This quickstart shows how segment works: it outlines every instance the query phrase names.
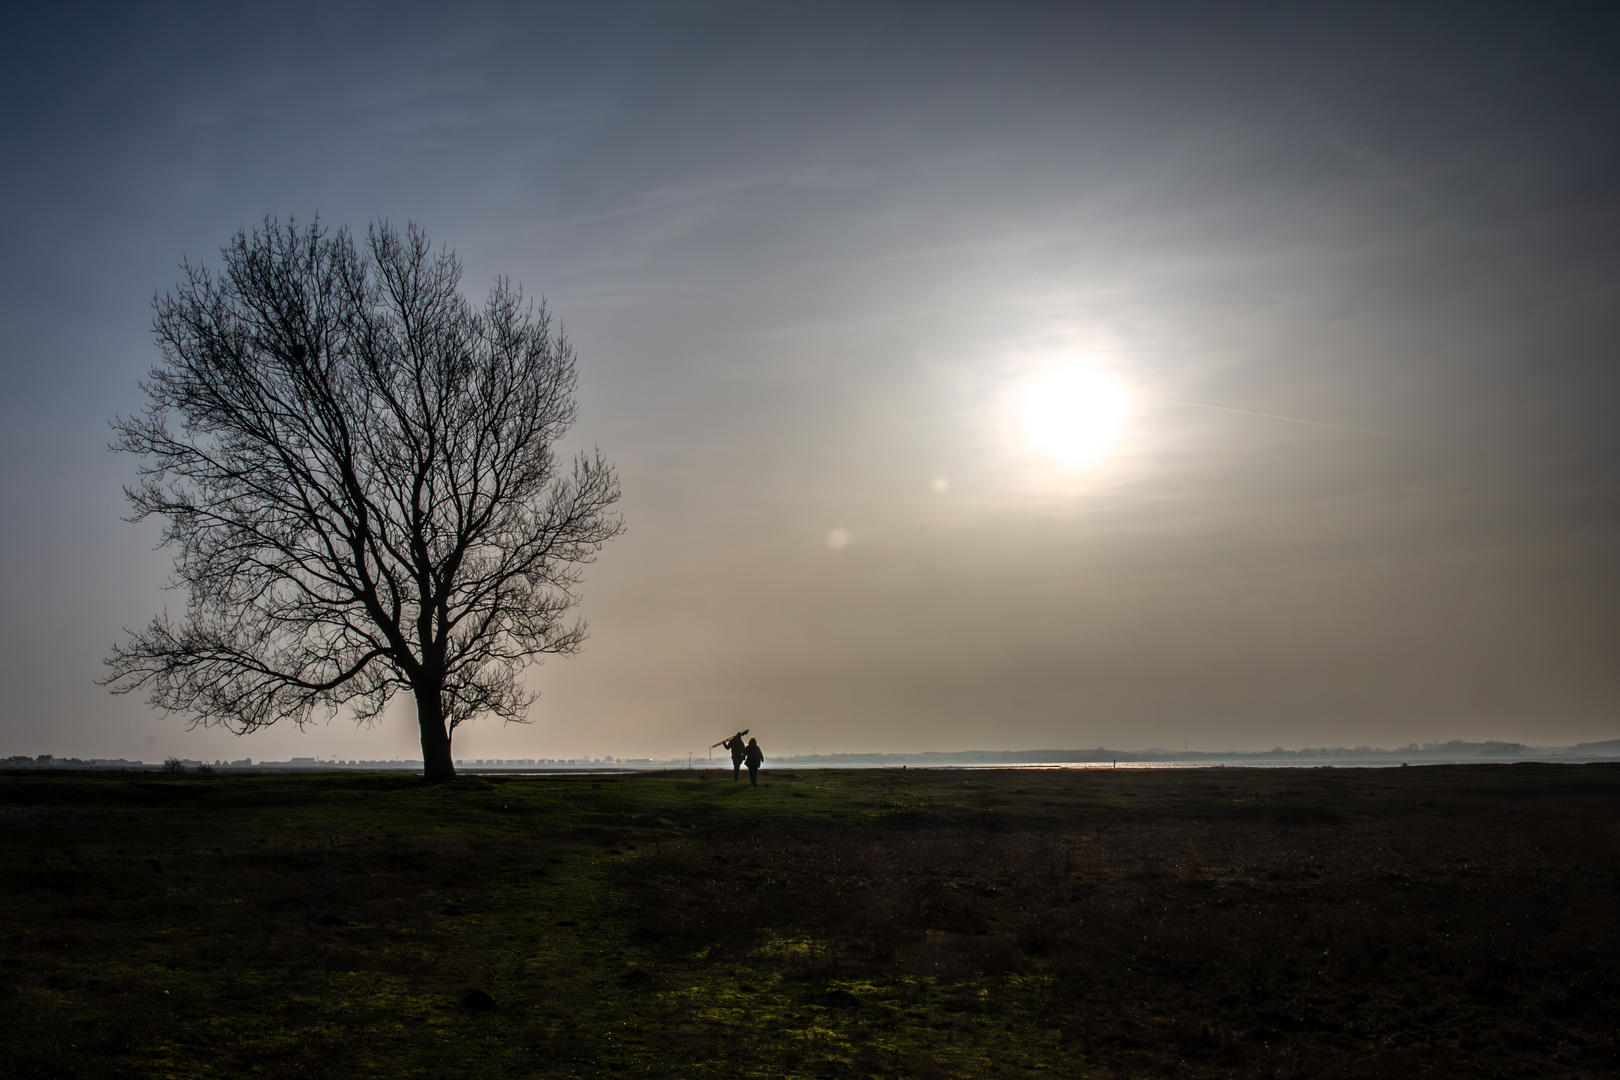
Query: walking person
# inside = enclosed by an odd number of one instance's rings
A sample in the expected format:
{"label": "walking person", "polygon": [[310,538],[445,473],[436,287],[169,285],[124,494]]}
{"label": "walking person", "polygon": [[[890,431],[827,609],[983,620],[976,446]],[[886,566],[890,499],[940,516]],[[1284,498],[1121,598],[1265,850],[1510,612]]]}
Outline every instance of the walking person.
{"label": "walking person", "polygon": [[757,775],[763,760],[763,753],[755,738],[749,738],[746,748],[744,759],[750,775],[751,786],[758,786]]}
{"label": "walking person", "polygon": [[722,745],[729,750],[734,768],[734,781],[739,780],[741,769],[746,752],[743,737],[748,733],[746,729],[723,741]]}

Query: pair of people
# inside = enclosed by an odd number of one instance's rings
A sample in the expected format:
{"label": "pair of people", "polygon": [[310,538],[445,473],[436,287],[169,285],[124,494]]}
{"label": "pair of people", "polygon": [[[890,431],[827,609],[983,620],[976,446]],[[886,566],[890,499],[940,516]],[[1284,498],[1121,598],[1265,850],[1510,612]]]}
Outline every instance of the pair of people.
{"label": "pair of people", "polygon": [[747,734],[747,729],[723,741],[722,745],[729,750],[734,765],[734,781],[739,780],[741,768],[746,764],[749,772],[751,785],[757,787],[757,775],[763,761],[763,753],[755,738],[748,738],[745,745],[742,738]]}

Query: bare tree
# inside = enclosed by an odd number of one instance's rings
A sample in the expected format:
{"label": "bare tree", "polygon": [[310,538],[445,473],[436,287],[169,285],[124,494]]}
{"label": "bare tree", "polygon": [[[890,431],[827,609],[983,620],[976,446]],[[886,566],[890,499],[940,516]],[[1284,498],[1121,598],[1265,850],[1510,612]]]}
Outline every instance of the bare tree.
{"label": "bare tree", "polygon": [[454,728],[483,712],[523,723],[532,697],[519,685],[519,671],[545,654],[573,654],[584,642],[584,624],[569,619],[584,567],[621,528],[616,471],[597,451],[562,465],[553,446],[576,418],[574,351],[549,314],[502,278],[479,310],[460,294],[461,263],[411,225],[403,235],[381,222],[357,246],[348,231],[267,221],[231,239],[218,272],[183,263],[184,283],[155,300],[154,331],[165,359],[142,385],[150,403],[140,416],[115,419],[116,449],[141,456],[139,484],[126,489],[134,519],[164,518],[162,543],[176,549],[174,584],[190,593],[183,621],[162,614],[112,652],[106,684],[119,694],[145,687],[152,705],[242,733],[285,719],[299,725],[348,707],[360,721],[374,720],[397,690],[415,698],[427,780],[452,780]]}

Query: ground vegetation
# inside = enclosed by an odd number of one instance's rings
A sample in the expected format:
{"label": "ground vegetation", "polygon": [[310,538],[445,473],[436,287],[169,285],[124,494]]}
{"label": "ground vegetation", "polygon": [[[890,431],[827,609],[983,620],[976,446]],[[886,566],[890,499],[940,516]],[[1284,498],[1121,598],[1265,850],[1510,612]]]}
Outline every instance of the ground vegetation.
{"label": "ground vegetation", "polygon": [[497,1077],[1287,1077],[1608,1077],[1620,1070],[1620,926],[1620,766],[1481,765],[1377,769],[768,771],[757,790],[713,772],[554,778],[469,778],[434,787],[393,775],[263,776],[0,774],[0,1004],[0,1055],[26,1076]]}

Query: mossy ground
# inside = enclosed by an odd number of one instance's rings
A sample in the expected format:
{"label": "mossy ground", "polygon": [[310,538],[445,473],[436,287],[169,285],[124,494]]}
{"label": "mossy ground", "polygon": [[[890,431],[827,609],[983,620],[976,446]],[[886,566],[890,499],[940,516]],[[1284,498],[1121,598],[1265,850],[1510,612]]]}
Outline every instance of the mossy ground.
{"label": "mossy ground", "polygon": [[[1361,770],[963,771],[766,772],[758,790],[720,773],[459,781],[441,788],[393,775],[219,776],[0,774],[0,1071],[20,1076],[264,1077],[869,1076],[1613,1076],[1620,1061],[1620,767],[1524,765]],[[497,1007],[481,1011],[462,1004],[470,990],[489,993]]]}

